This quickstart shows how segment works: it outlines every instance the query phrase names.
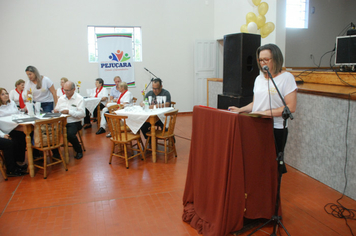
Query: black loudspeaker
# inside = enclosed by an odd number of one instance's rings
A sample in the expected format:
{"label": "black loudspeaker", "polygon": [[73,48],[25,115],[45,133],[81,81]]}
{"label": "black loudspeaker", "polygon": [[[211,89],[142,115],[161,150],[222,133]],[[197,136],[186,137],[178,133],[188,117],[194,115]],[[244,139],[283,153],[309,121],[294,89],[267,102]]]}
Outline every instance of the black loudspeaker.
{"label": "black loudspeaker", "polygon": [[243,97],[238,97],[226,95],[220,94],[218,94],[218,106],[216,106],[220,109],[228,109],[229,105],[230,106],[242,107],[247,105],[253,101],[253,96]]}
{"label": "black loudspeaker", "polygon": [[256,55],[256,49],[260,46],[261,42],[261,36],[257,34],[240,33],[236,34],[224,35],[223,77],[223,95],[229,95],[238,97],[253,96],[253,88],[255,79],[259,73],[259,69],[257,64]]}

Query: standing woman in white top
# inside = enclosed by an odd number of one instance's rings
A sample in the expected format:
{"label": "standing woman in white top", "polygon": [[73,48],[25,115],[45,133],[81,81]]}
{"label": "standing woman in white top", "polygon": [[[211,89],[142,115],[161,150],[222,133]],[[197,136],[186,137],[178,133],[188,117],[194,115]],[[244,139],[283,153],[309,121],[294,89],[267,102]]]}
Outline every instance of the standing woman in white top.
{"label": "standing woman in white top", "polygon": [[10,95],[10,100],[14,101],[16,104],[20,109],[24,109],[25,107],[26,97],[27,93],[26,90],[24,90],[25,85],[25,81],[21,79],[17,81],[16,81],[15,85],[15,89],[10,91],[9,97]]}
{"label": "standing woman in white top", "polygon": [[284,105],[267,73],[262,67],[267,66],[273,78],[291,113],[295,112],[297,103],[297,87],[294,76],[290,73],[282,70],[283,62],[283,56],[281,51],[277,45],[273,44],[267,44],[259,47],[257,50],[256,55],[258,66],[262,73],[256,78],[253,91],[254,93],[253,102],[243,107],[239,108],[233,106],[229,107],[229,110],[239,113],[240,112],[250,112],[273,117],[274,125],[274,135],[277,154],[284,151],[288,132],[286,128],[286,135],[284,140],[283,136],[284,134],[282,113],[284,109]]}
{"label": "standing woman in white top", "polygon": [[29,80],[25,85],[25,90],[27,91],[27,95],[32,94],[34,103],[35,102],[41,102],[41,108],[42,108],[44,112],[51,112],[57,102],[56,90],[55,90],[53,82],[47,77],[44,76],[39,73],[37,69],[33,66],[28,66],[25,71],[29,79]]}
{"label": "standing woman in white top", "polygon": [[63,87],[64,85],[68,80],[66,77],[62,77],[60,81],[60,83],[61,87],[57,89],[57,96],[58,100],[60,96],[61,97],[63,95],[65,95],[65,92]]}

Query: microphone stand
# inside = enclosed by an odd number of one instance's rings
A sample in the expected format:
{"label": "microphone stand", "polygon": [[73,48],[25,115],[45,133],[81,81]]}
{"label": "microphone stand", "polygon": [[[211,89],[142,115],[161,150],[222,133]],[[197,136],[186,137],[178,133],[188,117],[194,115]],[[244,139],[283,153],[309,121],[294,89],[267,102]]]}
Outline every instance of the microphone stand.
{"label": "microphone stand", "polygon": [[[156,76],[150,71],[146,68],[144,68],[144,69],[156,78],[159,78]],[[152,82],[154,79],[153,77],[150,81],[150,83],[145,87],[144,91],[146,91],[146,90]]]}
{"label": "microphone stand", "polygon": [[[270,236],[277,236],[277,225],[278,225],[282,226],[287,235],[290,236],[290,235],[285,227],[281,221],[283,217],[279,215],[280,196],[280,192],[282,175],[287,172],[286,167],[284,161],[284,146],[280,149],[277,157],[278,173],[278,179],[277,192],[275,208],[275,213],[272,217],[272,218],[249,234],[247,235],[249,236],[253,234],[268,224],[272,221],[274,222],[273,232]],[[287,135],[286,128],[286,122],[289,117],[292,121],[294,119],[288,107],[277,86],[274,81],[272,76],[268,68],[262,68],[267,71],[268,75],[277,91],[279,96],[282,101],[284,105],[284,109],[282,113],[283,123],[283,145],[287,142],[286,141],[286,133]]]}

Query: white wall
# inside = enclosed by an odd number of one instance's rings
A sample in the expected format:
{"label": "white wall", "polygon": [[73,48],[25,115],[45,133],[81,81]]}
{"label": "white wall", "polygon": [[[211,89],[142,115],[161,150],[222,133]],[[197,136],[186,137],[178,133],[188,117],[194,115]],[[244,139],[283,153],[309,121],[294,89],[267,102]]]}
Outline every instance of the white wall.
{"label": "white wall", "polygon": [[163,80],[163,86],[171,92],[172,100],[176,101],[180,112],[192,111],[193,101],[193,86],[194,70],[193,51],[194,41],[198,39],[213,39],[213,11],[214,3],[210,0],[182,0],[176,1],[154,0],[133,0],[129,1],[117,0],[104,0],[100,1],[92,0],[13,0],[0,2],[0,29],[1,33],[0,46],[1,57],[0,64],[2,75],[0,87],[4,87],[9,90],[13,88],[15,81],[21,78],[27,80],[24,69],[29,65],[37,66],[41,74],[48,76],[55,83],[55,87],[59,88],[59,79],[64,76],[75,82],[82,81],[81,93],[85,95],[86,88],[93,88],[95,80],[98,76],[98,63],[88,63],[87,36],[87,25],[122,26],[141,26],[143,34],[143,61],[135,64],[135,70],[136,88],[130,89],[135,97],[142,101],[141,91],[152,76],[142,68],[146,67]]}
{"label": "white wall", "polygon": [[[309,11],[309,29],[287,29],[286,34],[286,66],[303,67],[316,67],[310,58],[310,54],[313,54],[315,58],[315,63],[318,64],[321,56],[328,51],[333,50],[335,44],[336,38],[343,29],[352,22],[356,23],[356,17],[355,13],[356,5],[356,0],[310,0],[310,9],[315,6],[315,13],[313,14]],[[330,64],[330,53],[323,57],[321,65],[323,67],[328,67]]]}

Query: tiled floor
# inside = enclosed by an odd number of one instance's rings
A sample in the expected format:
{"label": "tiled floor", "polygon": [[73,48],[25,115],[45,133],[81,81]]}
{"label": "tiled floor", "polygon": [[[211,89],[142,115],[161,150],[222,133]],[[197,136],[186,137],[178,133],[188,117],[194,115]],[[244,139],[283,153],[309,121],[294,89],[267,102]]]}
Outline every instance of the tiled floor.
{"label": "tiled floor", "polygon": [[[103,135],[95,135],[96,125],[91,129],[84,131],[84,138],[87,150],[82,160],[76,160],[71,156],[67,172],[59,165],[52,168],[45,181],[40,170],[33,179],[28,176],[11,178],[7,182],[0,178],[0,235],[4,236],[29,235],[87,235],[165,235],[198,235],[196,231],[187,224],[182,221],[182,197],[184,189],[189,155],[191,131],[191,115],[179,115],[177,120],[176,135],[178,158],[170,158],[168,164],[164,164],[164,157],[159,153],[157,163],[153,163],[149,155],[145,162],[137,158],[129,162],[130,169],[126,169],[123,160],[114,159],[112,164],[108,165],[111,142]],[[283,175],[282,192],[283,222],[291,235],[305,235],[309,236],[322,235],[352,235],[342,219],[337,219],[325,213],[324,205],[330,202],[335,202],[341,194],[315,180],[288,166],[288,173]],[[345,197],[341,202],[348,208],[356,209],[356,201]],[[272,231],[272,225],[258,232],[253,235],[269,235]],[[356,220],[347,221],[356,235]],[[280,230],[281,235],[286,235],[283,230]]]}

